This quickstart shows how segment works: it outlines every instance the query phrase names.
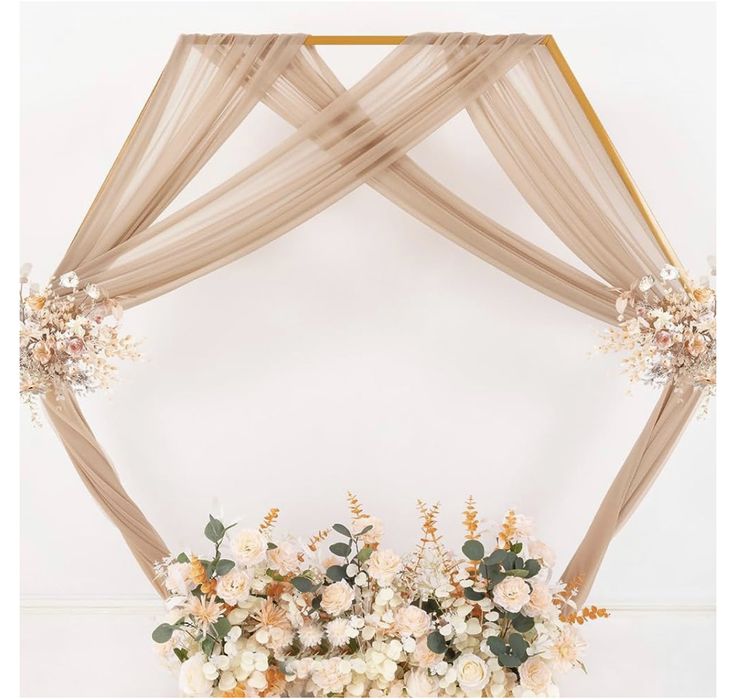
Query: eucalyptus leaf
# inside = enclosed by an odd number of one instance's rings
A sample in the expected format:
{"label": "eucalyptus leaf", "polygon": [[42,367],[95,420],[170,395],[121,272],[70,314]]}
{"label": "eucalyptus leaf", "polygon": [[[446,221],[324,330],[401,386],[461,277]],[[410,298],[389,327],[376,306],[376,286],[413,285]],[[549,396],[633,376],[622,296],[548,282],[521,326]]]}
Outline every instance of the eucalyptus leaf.
{"label": "eucalyptus leaf", "polygon": [[188,653],[186,649],[182,648],[174,648],[173,650],[177,658],[179,659],[180,663],[184,663],[188,658]]}
{"label": "eucalyptus leaf", "polygon": [[339,565],[331,565],[326,571],[326,576],[335,583],[345,578],[345,566]]}
{"label": "eucalyptus leaf", "polygon": [[215,641],[211,636],[206,636],[201,643],[201,648],[204,654],[208,657],[210,656],[213,650]]}
{"label": "eucalyptus leaf", "polygon": [[523,660],[517,656],[512,653],[506,653],[498,656],[498,661],[501,666],[511,668],[517,668],[522,664]]}
{"label": "eucalyptus leaf", "polygon": [[534,619],[526,616],[522,614],[520,614],[513,619],[512,624],[513,628],[520,633],[524,633],[530,630],[534,627]]}
{"label": "eucalyptus leaf", "polygon": [[538,560],[534,559],[528,559],[524,565],[525,569],[529,570],[529,577],[534,577],[539,573],[541,569],[541,565]]}
{"label": "eucalyptus leaf", "polygon": [[487,557],[482,560],[488,565],[496,565],[503,564],[505,560],[507,555],[506,551],[502,549],[499,549],[494,551]]}
{"label": "eucalyptus leaf", "polygon": [[227,559],[221,559],[216,563],[215,571],[218,576],[223,576],[232,570],[235,566],[235,562],[231,560]]}
{"label": "eucalyptus leaf", "polygon": [[366,546],[361,549],[357,555],[357,559],[359,563],[363,563],[369,559],[373,552],[373,548]]}
{"label": "eucalyptus leaf", "polygon": [[485,553],[483,544],[479,541],[471,539],[465,541],[462,547],[462,551],[467,558],[473,561],[478,561],[482,559]]}
{"label": "eucalyptus leaf", "polygon": [[357,537],[355,538],[360,537],[364,535],[368,532],[373,529],[373,525],[368,525],[355,535]]}
{"label": "eucalyptus leaf", "polygon": [[514,553],[514,554],[518,554],[521,552],[522,548],[522,543],[518,542],[517,542],[510,547],[510,551]]}
{"label": "eucalyptus leaf", "polygon": [[330,545],[329,550],[337,556],[346,557],[350,554],[352,548],[349,543],[338,542]]}
{"label": "eucalyptus leaf", "polygon": [[480,601],[486,597],[485,593],[476,591],[471,587],[465,587],[464,590],[464,597],[470,601]]}
{"label": "eucalyptus leaf", "polygon": [[529,576],[529,571],[523,568],[520,569],[506,570],[504,575],[516,577],[525,578]]}
{"label": "eucalyptus leaf", "polygon": [[165,643],[170,640],[174,630],[174,626],[167,623],[163,623],[156,627],[152,633],[152,639],[157,643]]}
{"label": "eucalyptus leaf", "polygon": [[445,639],[439,631],[433,631],[427,638],[427,647],[433,652],[442,655],[446,652],[448,647]]}
{"label": "eucalyptus leaf", "polygon": [[345,525],[337,523],[332,526],[334,530],[352,540],[352,535],[349,529]]}
{"label": "eucalyptus leaf", "polygon": [[507,649],[506,644],[503,639],[497,636],[490,636],[487,640],[487,644],[489,648],[494,655],[499,656],[505,653]]}
{"label": "eucalyptus leaf", "polygon": [[314,584],[310,579],[305,576],[297,576],[291,579],[292,585],[299,591],[303,593],[310,592],[314,590],[316,586]]}
{"label": "eucalyptus leaf", "polygon": [[220,638],[224,638],[233,626],[226,617],[222,617],[212,626]]}
{"label": "eucalyptus leaf", "polygon": [[210,515],[208,524],[206,526],[204,532],[205,536],[211,541],[217,544],[221,541],[225,533],[225,528],[221,521],[216,519]]}
{"label": "eucalyptus leaf", "polygon": [[509,644],[514,654],[524,660],[526,659],[527,651],[529,645],[519,633],[512,633],[509,637]]}
{"label": "eucalyptus leaf", "polygon": [[176,558],[177,562],[182,563],[189,563],[190,561],[189,557],[184,553],[182,552]]}

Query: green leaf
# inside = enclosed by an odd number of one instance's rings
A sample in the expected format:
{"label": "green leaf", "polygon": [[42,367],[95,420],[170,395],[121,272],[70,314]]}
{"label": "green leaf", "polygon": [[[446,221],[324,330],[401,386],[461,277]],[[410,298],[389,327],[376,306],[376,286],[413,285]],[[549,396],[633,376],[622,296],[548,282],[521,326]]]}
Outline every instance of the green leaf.
{"label": "green leaf", "polygon": [[520,614],[513,619],[512,624],[513,628],[521,633],[524,633],[530,630],[534,627],[534,619],[526,616],[522,614]]}
{"label": "green leaf", "polygon": [[527,651],[529,645],[519,633],[512,633],[509,637],[509,644],[514,654],[524,660],[526,659]]}
{"label": "green leaf", "polygon": [[333,529],[347,538],[352,539],[352,535],[349,529],[344,525],[338,523],[333,525]]}
{"label": "green leaf", "polygon": [[224,638],[233,626],[226,617],[222,617],[213,624],[214,630],[220,638]]}
{"label": "green leaf", "polygon": [[470,601],[480,601],[486,597],[485,593],[476,591],[471,587],[465,587],[464,590],[464,597]]}
{"label": "green leaf", "polygon": [[506,653],[507,648],[505,643],[503,639],[497,636],[490,636],[487,640],[487,644],[489,648],[494,655],[499,656]]}
{"label": "green leaf", "polygon": [[529,576],[529,571],[523,568],[520,569],[506,570],[504,575],[516,577],[525,578]]}
{"label": "green leaf", "polygon": [[506,551],[502,549],[499,549],[494,551],[487,557],[482,560],[488,565],[498,565],[503,564],[505,560],[507,555]]}
{"label": "green leaf", "polygon": [[174,648],[173,650],[176,656],[182,664],[189,658],[188,653],[186,649],[182,648]]}
{"label": "green leaf", "polygon": [[225,528],[221,521],[220,521],[209,515],[209,521],[204,531],[206,537],[211,541],[217,544],[221,541],[225,533]]}
{"label": "green leaf", "polygon": [[350,554],[352,548],[349,543],[338,542],[330,545],[329,550],[337,556],[346,557]]}
{"label": "green leaf", "polygon": [[360,537],[364,535],[368,532],[373,529],[373,525],[368,525],[354,536],[359,537]]}
{"label": "green leaf", "polygon": [[313,591],[316,587],[312,581],[305,576],[298,576],[291,579],[292,585],[299,591],[303,593],[309,592]]}
{"label": "green leaf", "polygon": [[174,630],[174,626],[167,623],[163,623],[156,627],[152,633],[152,639],[157,643],[165,643],[170,640]]}
{"label": "green leaf", "polygon": [[363,563],[370,558],[370,557],[373,552],[373,548],[366,546],[361,549],[357,555],[357,559],[359,563]]}
{"label": "green leaf", "polygon": [[206,636],[201,643],[201,648],[204,654],[208,657],[210,656],[214,648],[215,639],[210,636]]}
{"label": "green leaf", "polygon": [[524,565],[525,569],[529,570],[529,577],[534,577],[539,573],[541,569],[541,565],[538,560],[534,559],[528,559]]}
{"label": "green leaf", "polygon": [[186,554],[182,552],[176,558],[177,562],[182,563],[186,563],[191,562],[189,558]]}
{"label": "green leaf", "polygon": [[522,548],[522,543],[519,542],[514,544],[510,547],[510,551],[514,553],[514,554],[518,554],[521,552]]}
{"label": "green leaf", "polygon": [[479,541],[470,539],[465,541],[462,547],[462,551],[467,558],[473,561],[480,561],[484,556],[484,545]]}
{"label": "green leaf", "polygon": [[433,631],[427,638],[427,645],[429,649],[435,653],[443,655],[447,650],[448,647],[445,639],[439,631]]}
{"label": "green leaf", "polygon": [[331,565],[326,571],[326,576],[335,583],[345,578],[345,566],[339,565]]}
{"label": "green leaf", "polygon": [[267,547],[270,551],[271,550],[278,548],[278,547],[275,543],[271,542],[269,542],[267,543]]}
{"label": "green leaf", "polygon": [[311,605],[314,610],[318,610],[320,607],[322,599],[322,595],[316,595],[312,601]]}
{"label": "green leaf", "polygon": [[508,570],[512,570],[516,561],[518,557],[512,551],[507,551],[504,558],[503,565],[504,569]]}
{"label": "green leaf", "polygon": [[222,576],[225,575],[232,570],[235,566],[235,562],[231,560],[226,559],[222,559],[216,564],[215,571],[218,576]]}
{"label": "green leaf", "polygon": [[507,653],[498,656],[498,661],[501,666],[511,668],[517,668],[523,663],[522,659],[512,653]]}

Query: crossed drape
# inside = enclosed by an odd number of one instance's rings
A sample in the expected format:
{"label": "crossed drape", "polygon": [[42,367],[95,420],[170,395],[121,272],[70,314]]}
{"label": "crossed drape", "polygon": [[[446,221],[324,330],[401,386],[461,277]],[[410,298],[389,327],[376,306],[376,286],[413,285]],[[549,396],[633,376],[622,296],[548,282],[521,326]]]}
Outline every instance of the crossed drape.
{"label": "crossed drape", "polygon": [[[181,37],[149,100],[56,273],[75,270],[81,278],[97,283],[128,308],[156,297],[260,247],[319,212],[364,182],[428,225],[523,282],[560,301],[607,322],[615,322],[614,291],[667,262],[538,36],[424,35],[411,36],[347,91],[302,35],[239,36],[225,35]],[[440,185],[405,154],[415,145],[465,107],[482,136],[511,179],[546,223],[604,282],[583,273],[497,224]],[[608,544],[648,489],[690,418],[699,397],[690,391],[682,400],[668,387],[612,486],[564,577],[582,577],[579,600],[586,596]],[[86,486],[119,529],[148,578],[161,590],[153,575],[153,563],[167,554],[167,547],[126,492],[69,391],[62,402],[45,398],[46,411]],[[176,212],[160,216],[259,100],[264,102],[298,128],[291,137],[223,184]]]}

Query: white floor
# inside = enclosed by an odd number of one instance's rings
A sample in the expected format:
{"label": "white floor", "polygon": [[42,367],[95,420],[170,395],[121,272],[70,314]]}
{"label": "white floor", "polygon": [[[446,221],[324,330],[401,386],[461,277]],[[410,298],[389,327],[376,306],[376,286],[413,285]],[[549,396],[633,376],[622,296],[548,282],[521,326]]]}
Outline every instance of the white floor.
{"label": "white floor", "polygon": [[[149,639],[158,615],[156,603],[145,600],[104,601],[97,605],[43,600],[25,600],[21,617],[21,692],[23,696],[176,696],[176,682],[158,662]],[[715,613],[711,608],[688,608],[636,609],[617,610],[608,620],[588,625],[586,631],[589,647],[586,659],[589,675],[578,673],[568,679],[562,687],[564,696],[713,696],[715,692]]]}

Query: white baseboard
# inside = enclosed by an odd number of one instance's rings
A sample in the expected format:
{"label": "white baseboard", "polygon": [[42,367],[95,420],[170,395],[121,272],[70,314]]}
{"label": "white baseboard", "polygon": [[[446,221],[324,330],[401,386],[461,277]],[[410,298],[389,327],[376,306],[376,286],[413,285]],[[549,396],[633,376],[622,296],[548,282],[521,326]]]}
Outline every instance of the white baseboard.
{"label": "white baseboard", "polygon": [[[153,596],[89,597],[63,596],[57,597],[41,596],[22,596],[20,600],[20,614],[62,614],[73,615],[86,614],[149,615],[162,614],[164,607],[160,598]],[[715,604],[669,603],[665,604],[653,603],[612,603],[607,604],[603,603],[597,605],[606,608],[612,612],[641,614],[682,613],[715,614]]]}

